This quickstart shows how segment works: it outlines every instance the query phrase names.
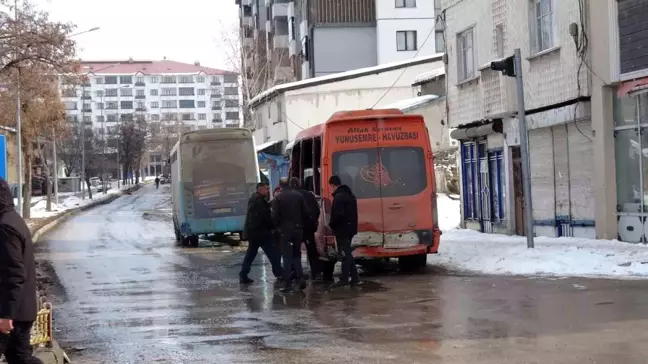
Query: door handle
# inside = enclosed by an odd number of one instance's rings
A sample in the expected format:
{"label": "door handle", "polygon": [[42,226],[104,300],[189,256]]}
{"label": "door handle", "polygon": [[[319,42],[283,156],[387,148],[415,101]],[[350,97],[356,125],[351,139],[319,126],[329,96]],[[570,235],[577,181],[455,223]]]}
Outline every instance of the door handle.
{"label": "door handle", "polygon": [[404,206],[401,204],[396,203],[389,206],[389,209],[400,209]]}

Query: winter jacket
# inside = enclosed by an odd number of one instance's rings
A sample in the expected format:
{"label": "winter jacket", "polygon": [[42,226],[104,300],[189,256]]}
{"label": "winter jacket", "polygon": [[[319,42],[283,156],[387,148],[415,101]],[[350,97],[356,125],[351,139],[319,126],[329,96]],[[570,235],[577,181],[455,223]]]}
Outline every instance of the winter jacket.
{"label": "winter jacket", "polygon": [[291,188],[285,187],[279,195],[272,200],[272,218],[275,226],[283,233],[289,233],[297,229],[299,230],[303,230],[309,218],[308,210],[304,198],[300,192]]}
{"label": "winter jacket", "polygon": [[317,231],[319,215],[320,215],[320,208],[316,198],[313,193],[303,189],[298,190],[302,195],[304,199],[307,209],[307,213],[308,217],[305,222],[304,231],[313,233]]}
{"label": "winter jacket", "polygon": [[337,188],[333,194],[333,199],[329,224],[329,226],[333,231],[336,236],[347,237],[351,237],[357,234],[358,230],[358,216],[357,201],[355,196],[349,187],[345,185],[342,185]]}
{"label": "winter jacket", "polygon": [[272,221],[270,205],[266,198],[257,192],[256,192],[249,198],[245,226],[245,234],[248,239],[258,239],[267,238],[271,236],[274,227]]}
{"label": "winter jacket", "polygon": [[37,291],[34,250],[30,231],[25,222],[15,210],[11,189],[5,180],[0,178],[0,318],[7,318],[16,321],[35,321],[37,313]]}

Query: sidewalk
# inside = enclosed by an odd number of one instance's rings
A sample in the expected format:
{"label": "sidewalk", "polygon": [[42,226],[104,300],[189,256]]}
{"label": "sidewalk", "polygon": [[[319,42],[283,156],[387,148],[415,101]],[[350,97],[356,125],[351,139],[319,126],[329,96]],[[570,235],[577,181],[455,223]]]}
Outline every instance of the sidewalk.
{"label": "sidewalk", "polygon": [[439,193],[438,201],[440,224],[442,232],[439,254],[428,256],[428,264],[443,267],[450,270],[470,272],[480,274],[568,277],[576,276],[622,279],[648,279],[648,246],[639,244],[631,244],[613,240],[601,240],[581,238],[557,238],[535,237],[535,249],[527,249],[526,237],[495,234],[485,234],[471,230],[457,229],[460,222],[460,205],[458,200],[453,200]]}

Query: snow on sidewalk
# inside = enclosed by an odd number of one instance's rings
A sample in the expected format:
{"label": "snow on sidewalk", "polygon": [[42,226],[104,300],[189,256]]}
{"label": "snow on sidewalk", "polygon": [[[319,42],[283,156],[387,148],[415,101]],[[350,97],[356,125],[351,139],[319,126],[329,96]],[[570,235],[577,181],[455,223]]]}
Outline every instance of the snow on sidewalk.
{"label": "snow on sidewalk", "polygon": [[52,202],[52,211],[46,211],[46,199],[41,200],[31,207],[31,218],[36,219],[49,217],[57,215],[69,210],[96,202],[104,200],[114,195],[134,186],[135,185],[122,186],[120,189],[109,189],[106,194],[93,191],[93,199],[88,199],[87,196],[83,199],[77,196],[71,196],[63,198],[59,195],[59,203],[58,205]]}
{"label": "snow on sidewalk", "polygon": [[564,277],[571,276],[625,279],[648,279],[648,247],[643,245],[630,244],[614,240],[602,240],[575,238],[555,238],[539,237],[535,238],[535,249],[527,249],[525,237],[494,234],[485,234],[470,230],[457,229],[460,222],[459,201],[451,199],[447,196],[439,194],[438,201],[440,225],[443,232],[439,253],[428,258],[428,264],[444,267],[451,270],[459,270],[485,274],[506,275],[551,276]]}

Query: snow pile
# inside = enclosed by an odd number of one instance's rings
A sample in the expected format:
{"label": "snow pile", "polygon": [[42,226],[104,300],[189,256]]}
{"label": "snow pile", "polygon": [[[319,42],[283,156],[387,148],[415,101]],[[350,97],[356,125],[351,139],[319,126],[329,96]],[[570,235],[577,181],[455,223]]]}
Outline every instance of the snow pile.
{"label": "snow pile", "polygon": [[630,244],[612,240],[599,240],[579,238],[556,238],[538,237],[534,239],[536,249],[526,249],[526,237],[492,234],[485,234],[471,230],[458,229],[460,222],[460,205],[459,196],[438,194],[437,201],[439,212],[439,222],[442,233],[439,254],[428,257],[429,264],[444,267],[451,270],[471,271],[476,273],[504,275],[551,276],[570,276],[639,279],[648,279],[648,246]]}
{"label": "snow pile", "polygon": [[481,233],[470,230],[452,230],[443,232],[439,256],[431,256],[429,262],[435,265],[440,265],[450,269],[470,271],[491,274],[546,276],[570,276],[624,278],[648,278],[648,247],[643,245],[634,245],[612,240],[601,240],[570,238],[551,238],[541,237],[535,238],[535,249],[527,249],[525,237]]}
{"label": "snow pile", "polygon": [[101,192],[93,192],[93,199],[87,199],[87,194],[85,199],[75,195],[66,197],[59,196],[59,204],[52,203],[52,211],[46,211],[46,199],[40,200],[31,207],[31,218],[44,218],[53,216],[59,214],[68,210],[83,206],[106,199],[113,195],[134,186],[131,185],[127,186],[122,186],[121,189],[109,189],[105,195]]}

